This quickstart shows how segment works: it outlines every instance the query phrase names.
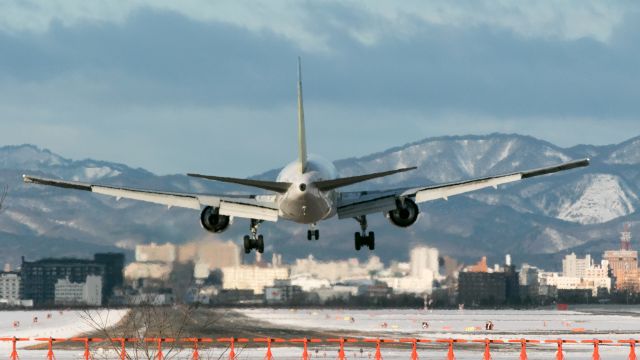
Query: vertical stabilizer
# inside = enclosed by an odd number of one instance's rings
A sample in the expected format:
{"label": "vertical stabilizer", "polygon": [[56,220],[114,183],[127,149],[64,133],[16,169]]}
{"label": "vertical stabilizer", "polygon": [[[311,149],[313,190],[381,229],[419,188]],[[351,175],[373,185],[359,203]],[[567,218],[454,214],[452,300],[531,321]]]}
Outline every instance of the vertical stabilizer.
{"label": "vertical stabilizer", "polygon": [[304,117],[303,100],[302,86],[302,82],[301,61],[299,56],[298,59],[298,88],[297,86],[298,94],[298,139],[299,157],[300,169],[301,173],[304,173],[306,169],[307,157],[306,141],[306,137]]}

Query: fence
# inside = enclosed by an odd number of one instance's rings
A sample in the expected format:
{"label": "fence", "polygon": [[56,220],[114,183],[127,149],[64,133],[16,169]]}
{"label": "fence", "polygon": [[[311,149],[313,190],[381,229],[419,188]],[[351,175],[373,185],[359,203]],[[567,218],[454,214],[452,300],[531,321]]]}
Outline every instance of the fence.
{"label": "fence", "polygon": [[447,360],[455,360],[455,344],[465,343],[482,345],[483,350],[483,360],[491,360],[491,350],[508,343],[519,344],[519,359],[527,360],[527,344],[554,344],[557,348],[555,355],[555,360],[564,360],[564,348],[573,344],[589,344],[593,346],[592,355],[592,360],[600,360],[600,345],[629,346],[628,360],[637,360],[635,351],[636,345],[640,343],[640,339],[614,340],[599,339],[585,340],[558,339],[554,340],[516,339],[503,340],[486,338],[482,339],[420,339],[412,338],[390,339],[368,339],[344,338],[322,339],[308,338],[292,339],[270,338],[182,338],[178,339],[170,338],[91,338],[85,337],[63,338],[29,338],[3,337],[0,341],[12,343],[10,360],[19,360],[17,345],[21,342],[38,342],[47,344],[47,360],[55,360],[54,344],[66,342],[78,342],[84,345],[83,359],[88,360],[92,359],[91,350],[91,343],[112,343],[118,350],[118,355],[121,360],[127,360],[127,344],[148,343],[156,348],[154,358],[158,360],[164,360],[163,344],[170,343],[174,346],[184,346],[190,348],[192,359],[199,360],[201,345],[206,344],[210,345],[221,344],[228,347],[228,360],[237,360],[236,346],[253,344],[266,347],[264,359],[273,360],[272,344],[288,344],[292,346],[301,346],[301,359],[306,360],[310,359],[308,344],[315,344],[338,346],[338,360],[346,360],[345,346],[351,344],[358,344],[375,345],[375,353],[374,358],[378,360],[382,359],[382,345],[393,344],[397,346],[406,346],[410,352],[409,359],[418,360],[418,345],[423,344],[441,345],[447,349]]}

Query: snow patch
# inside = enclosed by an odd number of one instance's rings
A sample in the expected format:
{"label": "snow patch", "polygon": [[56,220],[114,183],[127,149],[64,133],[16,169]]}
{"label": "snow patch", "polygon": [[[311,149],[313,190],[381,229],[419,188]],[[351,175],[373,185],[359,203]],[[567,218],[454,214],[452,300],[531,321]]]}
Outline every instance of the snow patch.
{"label": "snow patch", "polygon": [[90,181],[108,177],[113,177],[117,176],[121,174],[121,172],[113,169],[107,166],[103,166],[101,167],[85,167],[82,171],[82,175],[77,175],[73,176],[73,181]]}
{"label": "snow patch", "polygon": [[616,176],[608,174],[593,174],[585,177],[584,188],[580,197],[577,201],[573,202],[568,201],[560,205],[557,218],[562,220],[584,224],[597,224],[606,222],[635,212],[634,202],[638,201],[638,197],[634,193],[627,194],[621,184],[621,180]]}
{"label": "snow patch", "polygon": [[640,163],[640,139],[636,139],[638,140],[633,141],[627,145],[613,152],[609,157],[606,162],[610,164],[622,164],[631,165]]}

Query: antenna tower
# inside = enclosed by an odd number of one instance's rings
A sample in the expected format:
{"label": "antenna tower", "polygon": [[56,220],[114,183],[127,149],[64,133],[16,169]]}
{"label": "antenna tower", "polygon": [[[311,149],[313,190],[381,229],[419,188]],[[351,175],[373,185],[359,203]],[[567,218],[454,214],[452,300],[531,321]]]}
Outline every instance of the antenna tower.
{"label": "antenna tower", "polygon": [[629,224],[625,224],[623,232],[621,232],[620,240],[621,242],[621,250],[631,250],[631,235],[630,228]]}

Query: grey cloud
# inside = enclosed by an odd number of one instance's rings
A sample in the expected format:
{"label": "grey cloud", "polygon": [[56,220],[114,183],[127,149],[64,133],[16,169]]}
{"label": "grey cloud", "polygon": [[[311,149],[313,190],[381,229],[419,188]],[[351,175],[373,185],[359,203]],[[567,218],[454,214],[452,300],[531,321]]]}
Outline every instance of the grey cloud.
{"label": "grey cloud", "polygon": [[[324,102],[362,106],[409,107],[427,112],[450,111],[476,112],[500,116],[568,116],[633,117],[639,115],[636,79],[640,78],[639,56],[638,15],[629,16],[622,27],[615,30],[610,45],[587,38],[571,41],[534,38],[524,39],[509,31],[482,26],[464,28],[442,25],[429,25],[417,19],[409,19],[419,31],[405,37],[390,34],[379,39],[375,45],[367,46],[349,36],[339,24],[349,22],[356,24],[371,21],[356,9],[334,5],[323,7],[315,4],[317,16],[309,28],[323,28],[332,52],[328,54],[312,54],[304,58],[306,86],[309,94]],[[202,105],[231,105],[257,107],[286,104],[292,101],[296,55],[301,52],[288,40],[267,31],[258,33],[230,25],[197,22],[173,13],[142,10],[137,12],[122,25],[100,24],[69,27],[54,25],[49,32],[42,34],[1,35],[0,45],[6,55],[0,58],[0,74],[26,81],[46,81],[52,77],[74,72],[84,73],[113,87],[110,95],[115,101],[153,104],[171,102]]]}
{"label": "grey cloud", "polygon": [[[71,157],[96,157],[130,163],[166,173],[198,170],[233,175],[252,175],[247,165],[259,163],[266,168],[291,160],[295,153],[295,58],[302,54],[312,151],[334,158],[359,155],[433,135],[513,131],[545,137],[565,146],[578,142],[615,142],[639,134],[632,132],[640,113],[637,103],[640,54],[640,15],[631,12],[613,32],[608,43],[586,38],[575,40],[522,36],[502,27],[434,25],[408,14],[402,18],[412,32],[382,32],[370,46],[356,39],[350,30],[371,28],[378,19],[353,7],[333,4],[310,3],[307,28],[321,36],[331,51],[308,53],[289,39],[269,30],[257,31],[213,21],[197,21],[169,11],[139,10],[121,23],[79,23],[71,26],[54,23],[47,32],[0,33],[0,111],[4,125],[17,122],[31,123],[32,134],[22,125],[3,131],[1,141],[35,142]],[[579,136],[572,132],[584,117],[586,136]],[[620,130],[602,133],[604,125],[593,124],[621,125]],[[68,133],[73,128],[72,141],[48,135]],[[234,147],[234,153],[219,153]],[[209,156],[203,165],[203,153]]]}

